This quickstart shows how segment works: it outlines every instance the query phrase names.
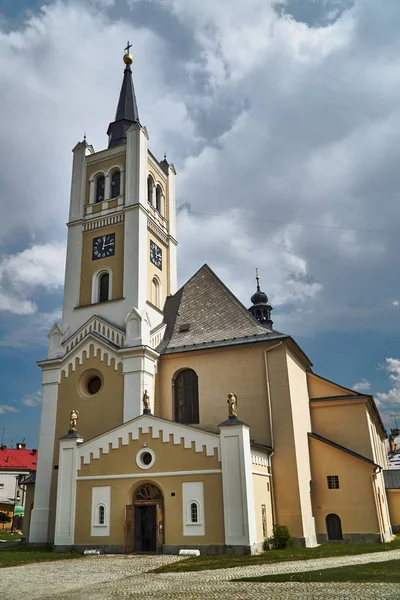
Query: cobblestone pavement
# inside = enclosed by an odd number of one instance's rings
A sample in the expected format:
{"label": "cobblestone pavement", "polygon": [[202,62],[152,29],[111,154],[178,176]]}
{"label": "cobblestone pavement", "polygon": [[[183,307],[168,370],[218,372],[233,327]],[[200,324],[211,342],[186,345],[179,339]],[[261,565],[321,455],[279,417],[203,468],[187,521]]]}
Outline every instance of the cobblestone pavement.
{"label": "cobblestone pavement", "polygon": [[80,559],[41,563],[2,569],[0,573],[0,600],[20,600],[23,596],[32,600],[162,600],[215,600],[256,600],[264,598],[271,600],[381,600],[400,600],[400,586],[396,584],[308,583],[237,583],[230,580],[238,577],[311,570],[355,564],[400,559],[400,550],[387,552],[313,560],[259,565],[209,571],[162,574],[148,573],[150,569],[179,560],[179,557],[163,556],[129,556],[123,555],[88,557]]}

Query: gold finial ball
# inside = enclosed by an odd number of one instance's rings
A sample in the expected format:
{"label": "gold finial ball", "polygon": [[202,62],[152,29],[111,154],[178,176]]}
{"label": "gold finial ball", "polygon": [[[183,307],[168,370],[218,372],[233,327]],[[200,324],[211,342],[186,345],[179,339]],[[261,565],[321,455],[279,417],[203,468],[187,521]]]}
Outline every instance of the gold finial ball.
{"label": "gold finial ball", "polygon": [[133,62],[133,57],[130,53],[126,53],[123,58],[124,63],[127,65],[131,65]]}

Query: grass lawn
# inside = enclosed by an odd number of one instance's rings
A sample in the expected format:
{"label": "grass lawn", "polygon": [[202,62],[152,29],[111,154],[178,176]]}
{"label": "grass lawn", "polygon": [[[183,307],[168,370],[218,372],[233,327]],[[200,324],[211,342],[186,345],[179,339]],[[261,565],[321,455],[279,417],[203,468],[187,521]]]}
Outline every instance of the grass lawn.
{"label": "grass lawn", "polygon": [[396,539],[389,543],[332,543],[321,545],[315,548],[307,548],[293,547],[282,550],[272,550],[253,556],[240,556],[223,554],[221,555],[203,555],[196,557],[183,560],[179,562],[157,568],[153,572],[158,573],[177,572],[196,571],[254,565],[268,563],[272,563],[297,560],[303,560],[338,556],[362,554],[376,552],[384,552],[389,550],[400,549],[400,535]]}
{"label": "grass lawn", "polygon": [[8,549],[0,550],[0,568],[23,565],[29,563],[49,561],[77,558],[81,557],[81,554],[71,553],[54,553],[51,548],[39,548],[17,547],[13,547]]}
{"label": "grass lawn", "polygon": [[305,583],[312,582],[347,582],[400,583],[400,560],[394,560],[385,562],[356,565],[305,572],[269,575],[265,576],[248,578],[241,578],[234,581],[251,582],[301,582]]}
{"label": "grass lawn", "polygon": [[21,533],[13,532],[12,534],[10,531],[4,530],[0,530],[0,543],[3,541],[9,542],[14,541],[19,541],[22,537]]}

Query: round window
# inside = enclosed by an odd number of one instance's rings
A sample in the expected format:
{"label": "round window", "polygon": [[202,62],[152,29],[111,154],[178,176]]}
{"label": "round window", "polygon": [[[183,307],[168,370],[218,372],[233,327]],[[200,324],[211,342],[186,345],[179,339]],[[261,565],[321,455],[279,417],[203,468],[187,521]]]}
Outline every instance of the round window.
{"label": "round window", "polygon": [[103,377],[100,371],[94,369],[90,369],[82,374],[79,380],[78,386],[78,390],[80,394],[83,398],[91,398],[100,392],[103,386]]}
{"label": "round window", "polygon": [[138,466],[143,469],[147,469],[154,465],[155,461],[155,454],[153,450],[147,448],[143,448],[137,453],[136,460]]}
{"label": "round window", "polygon": [[102,384],[100,377],[96,376],[95,376],[88,378],[88,379],[86,383],[86,389],[89,394],[92,395],[96,394],[100,391]]}

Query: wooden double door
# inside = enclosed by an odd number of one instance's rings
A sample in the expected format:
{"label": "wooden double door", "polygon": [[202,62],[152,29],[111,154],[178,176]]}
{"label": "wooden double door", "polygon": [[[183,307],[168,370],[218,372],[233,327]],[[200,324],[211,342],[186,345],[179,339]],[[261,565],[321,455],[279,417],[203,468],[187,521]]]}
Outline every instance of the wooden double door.
{"label": "wooden double door", "polygon": [[138,503],[133,505],[127,505],[125,513],[125,551],[128,553],[132,552],[143,553],[158,553],[162,552],[164,538],[163,531],[163,507],[161,503]]}

